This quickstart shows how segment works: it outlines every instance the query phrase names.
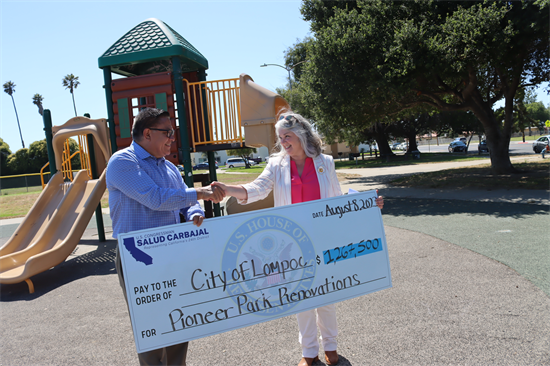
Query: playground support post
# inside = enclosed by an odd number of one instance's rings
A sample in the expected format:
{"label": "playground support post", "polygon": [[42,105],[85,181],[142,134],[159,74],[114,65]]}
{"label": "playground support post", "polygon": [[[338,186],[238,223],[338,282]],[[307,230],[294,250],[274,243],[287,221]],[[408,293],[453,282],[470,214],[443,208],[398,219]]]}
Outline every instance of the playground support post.
{"label": "playground support post", "polygon": [[[213,151],[208,151],[207,156],[209,164],[209,171],[210,183],[213,181],[217,181],[217,177],[215,160],[215,156]],[[206,136],[211,136],[210,125],[208,118],[208,113],[203,113],[204,117],[204,123]],[[201,91],[202,95],[203,106],[202,104],[203,111],[208,111],[206,92],[203,88]],[[220,206],[219,202],[214,205],[214,215],[217,217],[221,216]],[[199,81],[206,81],[206,72],[202,68],[199,72]]]}
{"label": "playground support post", "polygon": [[[92,179],[98,179],[99,175],[97,169],[96,161],[95,157],[94,140],[92,134],[87,134],[87,139],[89,158],[90,159],[89,163],[91,168]],[[99,242],[106,242],[104,225],[101,206],[101,200],[97,207],[95,212],[97,228]],[[90,118],[89,114],[85,112],[84,116]]]}
{"label": "playground support post", "polygon": [[47,146],[48,159],[50,164],[50,168],[51,176],[53,176],[57,171],[54,152],[53,147],[53,135],[52,126],[51,113],[49,109],[45,109],[43,112],[43,116],[44,128]]}
{"label": "playground support post", "polygon": [[194,184],[190,151],[189,138],[188,134],[185,104],[183,89],[183,78],[181,72],[181,65],[178,56],[171,57],[173,70],[173,80],[175,87],[178,115],[181,147],[181,154],[180,159],[184,168],[184,180],[189,188],[193,188]]}
{"label": "playground support post", "polygon": [[118,149],[116,142],[116,134],[114,121],[114,117],[112,97],[112,93],[111,82],[112,84],[111,67],[103,67],[104,79],[104,86],[106,97],[107,107],[107,111],[109,127],[112,154],[114,154]]}

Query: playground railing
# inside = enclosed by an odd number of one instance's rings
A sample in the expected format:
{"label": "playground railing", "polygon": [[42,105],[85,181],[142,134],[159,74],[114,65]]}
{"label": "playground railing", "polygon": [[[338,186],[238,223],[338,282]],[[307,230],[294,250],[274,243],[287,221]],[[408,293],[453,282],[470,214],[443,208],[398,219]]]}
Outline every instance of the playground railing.
{"label": "playground railing", "polygon": [[239,94],[239,78],[197,82],[190,82],[185,79],[183,80],[187,91],[191,132],[190,146],[194,149],[198,145],[217,144],[238,143],[242,144],[244,134],[241,124],[241,116]]}
{"label": "playground railing", "polygon": [[[72,158],[78,154],[80,155],[81,171],[82,169],[86,170],[89,177],[92,178],[92,174],[91,170],[90,161],[89,150],[86,135],[78,135],[78,141],[79,149],[71,155],[70,152],[70,142],[68,138],[64,144],[64,149],[62,155],[62,169],[63,175],[65,180],[73,181],[73,172],[76,172],[72,168],[72,164],[71,162]],[[40,173],[42,188],[45,188],[44,174],[50,174],[50,172],[44,173],[44,169],[49,166],[49,162],[42,167]]]}

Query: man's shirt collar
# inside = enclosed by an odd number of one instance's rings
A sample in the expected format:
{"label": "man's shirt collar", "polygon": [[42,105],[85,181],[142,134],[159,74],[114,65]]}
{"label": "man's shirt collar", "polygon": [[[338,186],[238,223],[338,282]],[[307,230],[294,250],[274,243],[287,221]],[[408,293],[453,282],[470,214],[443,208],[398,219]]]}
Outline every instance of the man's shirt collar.
{"label": "man's shirt collar", "polygon": [[157,158],[153,156],[148,152],[140,145],[134,141],[133,140],[131,145],[136,154],[137,157],[142,160],[145,160],[150,157],[156,161],[157,165],[166,159],[164,157],[160,158]]}

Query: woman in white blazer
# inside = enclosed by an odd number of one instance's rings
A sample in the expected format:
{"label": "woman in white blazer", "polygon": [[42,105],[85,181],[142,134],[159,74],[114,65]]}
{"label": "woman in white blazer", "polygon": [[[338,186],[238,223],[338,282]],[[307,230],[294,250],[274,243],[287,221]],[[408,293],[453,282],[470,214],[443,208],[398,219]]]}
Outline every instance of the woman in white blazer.
{"label": "woman in white blazer", "polygon": [[[274,206],[282,206],[317,199],[322,199],[342,195],[341,189],[337,177],[333,160],[331,156],[321,154],[322,148],[322,141],[318,134],[313,130],[309,122],[300,115],[292,113],[282,113],[275,127],[278,138],[277,147],[279,151],[271,156],[266,167],[260,176],[252,182],[241,186],[227,185],[217,182],[211,184],[222,187],[226,194],[236,197],[240,204],[247,204],[266,198],[270,192],[274,190]],[[317,337],[317,327],[319,327],[327,364],[332,365],[338,363],[337,344],[336,339],[338,332],[336,318],[335,304],[332,304],[297,314],[299,329],[299,338],[302,348],[302,358],[298,366],[309,366],[318,360],[319,344]],[[383,208],[383,200],[381,196],[376,200],[378,207]]]}

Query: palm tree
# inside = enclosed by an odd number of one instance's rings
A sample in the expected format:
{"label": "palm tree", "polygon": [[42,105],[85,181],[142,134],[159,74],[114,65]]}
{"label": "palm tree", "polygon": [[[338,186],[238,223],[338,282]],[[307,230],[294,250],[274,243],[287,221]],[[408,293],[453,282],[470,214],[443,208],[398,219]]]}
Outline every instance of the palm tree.
{"label": "palm tree", "polygon": [[37,93],[33,96],[33,104],[37,105],[38,109],[38,113],[42,116],[43,116],[43,105],[42,107],[43,96]]}
{"label": "palm tree", "polygon": [[16,115],[18,125],[21,138],[22,146],[24,149],[25,147],[21,131],[20,124],[18,117],[18,115],[13,96],[14,91],[15,93],[15,86],[17,85],[10,81],[7,82],[3,84],[4,92],[5,92],[11,96]]}
{"label": "palm tree", "polygon": [[69,74],[64,77],[62,81],[62,85],[67,89],[69,89],[72,96],[74,109],[75,113],[75,117],[77,114],[74,96],[74,91],[80,83],[79,80],[78,82],[79,77],[72,74]]}

